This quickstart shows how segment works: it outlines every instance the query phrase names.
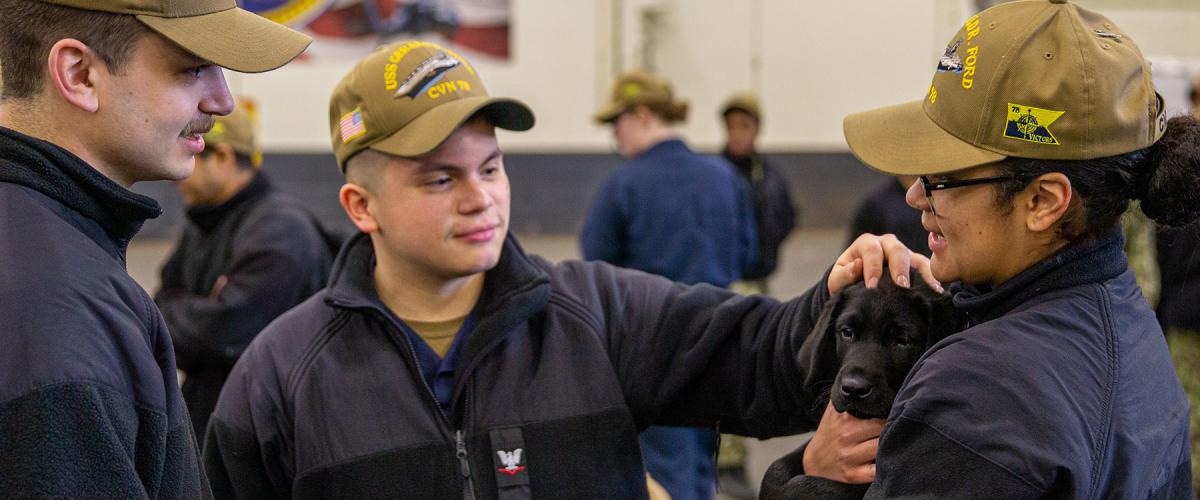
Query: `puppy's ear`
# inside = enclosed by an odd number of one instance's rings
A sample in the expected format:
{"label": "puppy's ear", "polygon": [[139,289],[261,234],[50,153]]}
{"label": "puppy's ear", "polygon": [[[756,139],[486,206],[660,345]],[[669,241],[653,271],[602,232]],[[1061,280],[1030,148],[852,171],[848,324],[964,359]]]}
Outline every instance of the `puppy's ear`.
{"label": "puppy's ear", "polygon": [[806,392],[817,393],[824,390],[824,386],[832,383],[838,369],[835,332],[836,320],[841,311],[847,291],[843,291],[831,297],[824,307],[816,325],[805,339],[797,356],[798,367],[803,376],[803,388]]}

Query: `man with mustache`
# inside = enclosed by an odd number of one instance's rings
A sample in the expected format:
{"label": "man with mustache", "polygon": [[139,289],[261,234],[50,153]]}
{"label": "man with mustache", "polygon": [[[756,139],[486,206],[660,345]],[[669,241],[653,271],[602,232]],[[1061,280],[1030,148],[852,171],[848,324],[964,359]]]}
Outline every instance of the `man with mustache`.
{"label": "man with mustache", "polygon": [[128,190],[137,181],[187,178],[205,143],[200,136],[212,126],[211,116],[228,114],[234,105],[220,68],[249,72],[268,71],[287,63],[306,48],[309,38],[237,8],[234,0],[0,0],[0,59],[4,78],[0,109],[0,498],[204,498],[210,496],[192,429],[177,384],[174,355],[164,320],[150,298],[125,271],[126,246],[145,220],[161,214],[157,202]]}
{"label": "man with mustache", "polygon": [[216,119],[215,126],[204,136],[205,150],[198,155],[193,175],[175,183],[186,207],[188,224],[181,239],[161,272],[161,287],[154,297],[170,330],[179,368],[186,374],[181,388],[196,435],[201,438],[225,380],[232,366],[253,337],[274,318],[304,300],[324,286],[333,252],[315,218],[294,199],[276,190],[261,168],[262,156],[257,139],[253,101],[241,101],[231,114]]}

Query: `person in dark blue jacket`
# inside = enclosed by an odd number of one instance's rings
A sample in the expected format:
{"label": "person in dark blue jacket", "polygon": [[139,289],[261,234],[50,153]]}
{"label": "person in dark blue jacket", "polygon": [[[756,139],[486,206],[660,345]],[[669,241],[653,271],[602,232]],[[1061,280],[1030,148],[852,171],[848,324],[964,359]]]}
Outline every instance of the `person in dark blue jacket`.
{"label": "person in dark blue jacket", "polygon": [[[1174,371],[1162,332],[1127,263],[1118,219],[1135,198],[1147,215],[1162,225],[1194,223],[1200,211],[1200,123],[1188,116],[1166,120],[1163,102],[1152,86],[1150,67],[1129,35],[1100,14],[1060,0],[1003,3],[970,18],[949,43],[924,100],[851,115],[845,119],[845,136],[854,154],[866,164],[890,174],[922,176],[907,192],[908,203],[921,211],[931,250],[934,276],[951,285],[955,305],[966,315],[966,329],[934,345],[909,373],[878,441],[877,473],[866,498],[1191,498],[1188,402]],[[810,475],[836,477],[815,456],[803,464]],[[807,451],[830,443],[831,426],[818,430]]]}
{"label": "person in dark blue jacket", "polygon": [[[725,288],[740,278],[758,260],[756,226],[748,185],[724,159],[696,154],[682,141],[671,125],[686,119],[687,103],[675,99],[670,84],[658,75],[636,70],[619,76],[614,83],[611,99],[594,117],[598,123],[611,125],[621,155],[630,161],[611,174],[596,196],[583,227],[580,239],[583,258],[648,272],[687,284],[705,283]],[[641,439],[648,472],[677,500],[713,498],[716,472],[712,459],[717,434],[711,429],[653,427],[642,433]]]}
{"label": "person in dark blue jacket", "polygon": [[4,78],[0,107],[0,498],[205,498],[211,496],[178,385],[171,339],[163,318],[148,295],[126,272],[126,246],[145,221],[162,212],[154,200],[130,191],[133,182],[183,178],[190,174],[214,115],[229,114],[233,104],[220,67],[244,71],[266,71],[284,64],[302,52],[309,38],[235,7],[235,1],[181,2],[158,0],[129,1],[0,0],[0,59]]}

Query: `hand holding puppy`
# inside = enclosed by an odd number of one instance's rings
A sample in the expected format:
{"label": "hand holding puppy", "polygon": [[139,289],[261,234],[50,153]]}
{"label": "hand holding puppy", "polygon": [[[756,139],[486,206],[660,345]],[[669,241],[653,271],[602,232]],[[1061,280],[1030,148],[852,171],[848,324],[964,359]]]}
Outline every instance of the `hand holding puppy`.
{"label": "hand holding puppy", "polygon": [[879,439],[884,423],[884,419],[858,419],[847,413],[836,412],[831,402],[827,407],[817,429],[804,452],[803,463],[805,474],[851,484],[863,484],[872,482],[875,477],[875,457],[878,451]]}

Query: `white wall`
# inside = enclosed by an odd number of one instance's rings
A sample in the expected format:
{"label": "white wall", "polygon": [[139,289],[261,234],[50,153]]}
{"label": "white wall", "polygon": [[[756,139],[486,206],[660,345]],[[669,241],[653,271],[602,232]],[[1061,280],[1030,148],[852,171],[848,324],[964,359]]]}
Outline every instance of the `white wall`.
{"label": "white wall", "polygon": [[[947,40],[971,12],[973,2],[962,0],[866,0],[843,2],[800,0],[518,0],[512,1],[511,61],[501,61],[463,51],[479,70],[491,94],[518,97],[533,107],[539,122],[530,133],[504,133],[502,141],[510,152],[602,152],[612,150],[609,130],[592,124],[590,116],[607,95],[616,70],[649,65],[673,81],[678,94],[691,102],[689,121],[680,129],[698,149],[717,149],[721,138],[715,109],[726,96],[740,89],[760,93],[766,112],[763,146],[768,150],[807,151],[844,151],[840,122],[847,113],[921,98]],[[355,61],[349,56],[344,61],[315,65],[295,64],[265,75],[228,75],[233,91],[254,96],[263,107],[264,146],[271,152],[328,152],[327,100],[331,89]],[[1082,0],[1083,5],[1095,4],[1132,35],[1148,56],[1200,60],[1200,9],[1114,10],[1113,0]],[[655,30],[648,36],[643,29],[646,9],[659,13]]]}

